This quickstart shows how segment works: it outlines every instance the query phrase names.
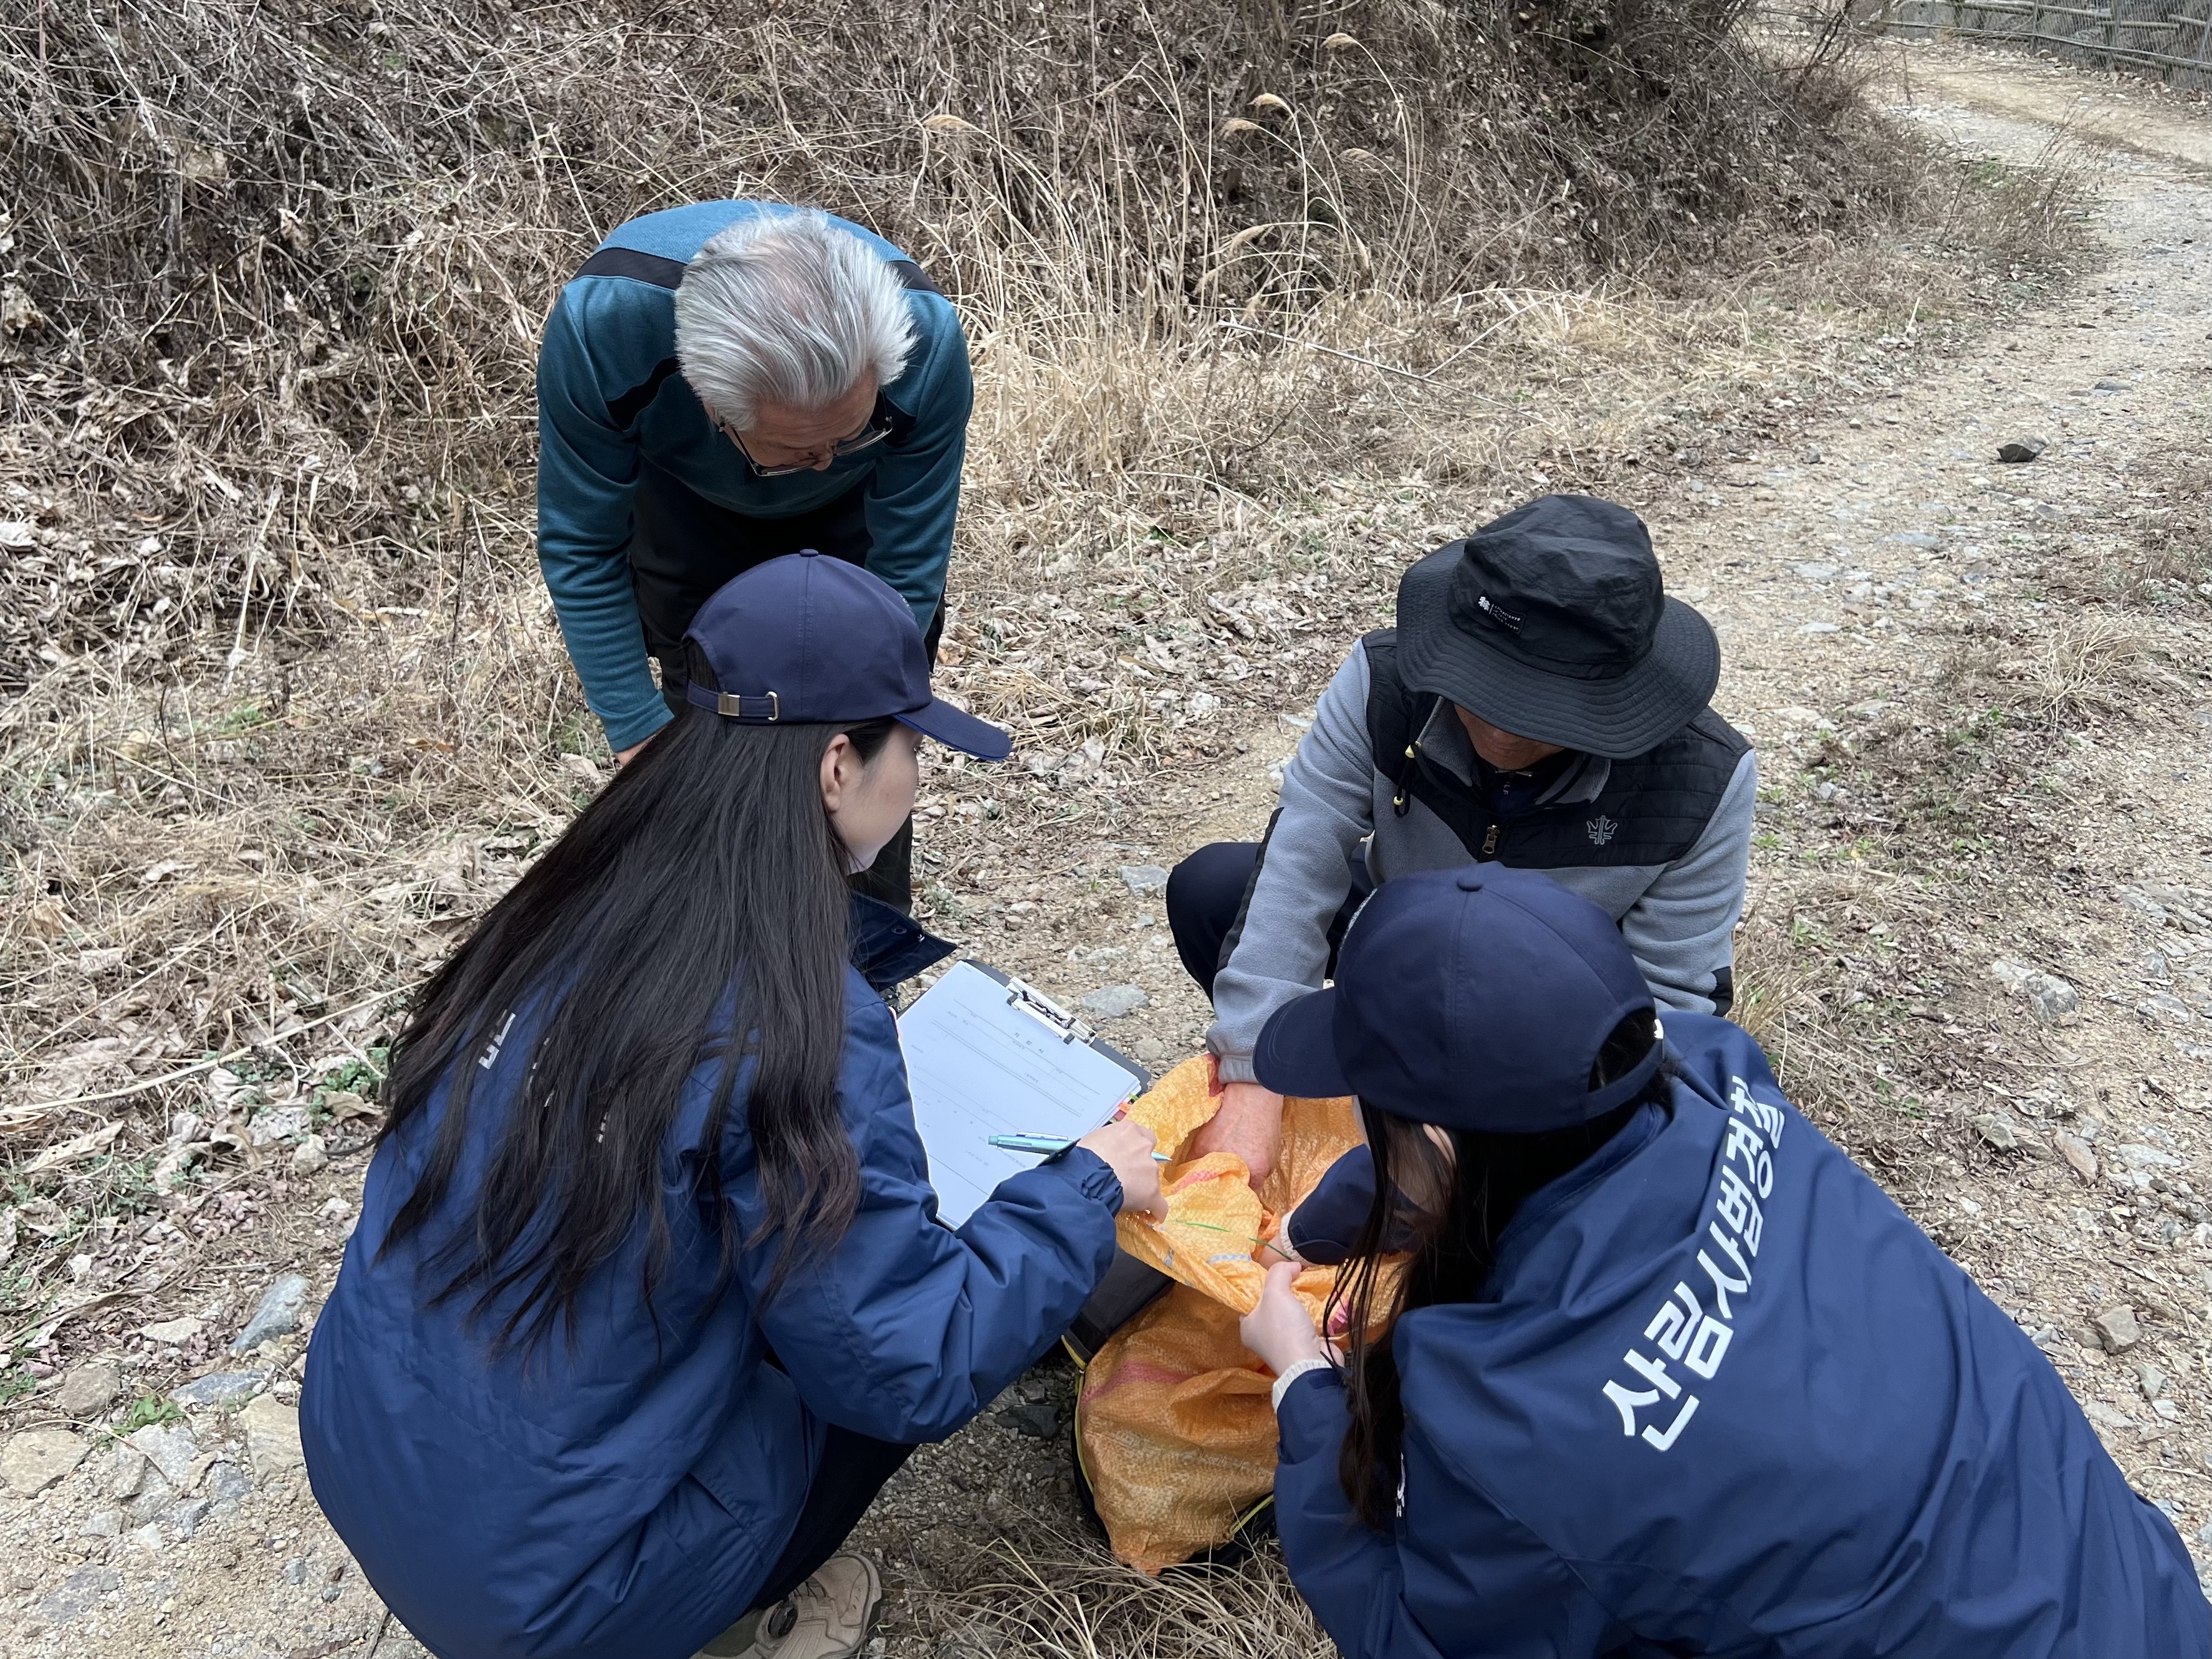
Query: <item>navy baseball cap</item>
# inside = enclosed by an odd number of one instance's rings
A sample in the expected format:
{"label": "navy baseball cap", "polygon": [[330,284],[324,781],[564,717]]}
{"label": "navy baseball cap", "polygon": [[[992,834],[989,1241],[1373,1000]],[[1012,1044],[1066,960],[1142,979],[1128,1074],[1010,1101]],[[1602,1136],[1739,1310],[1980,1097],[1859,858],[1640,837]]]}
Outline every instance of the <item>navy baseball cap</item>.
{"label": "navy baseball cap", "polygon": [[[744,724],[851,724],[890,716],[930,738],[985,760],[1004,760],[1012,750],[1008,733],[933,696],[924,640],[908,603],[878,577],[854,564],[808,550],[765,562],[726,583],[700,607],[688,631],[693,675],[684,690],[688,702]],[[701,658],[714,678],[710,684],[696,677]]]}
{"label": "navy baseball cap", "polygon": [[1660,1066],[1664,1045],[1657,1042],[1631,1073],[1595,1090],[1589,1083],[1601,1048],[1624,1018],[1656,1006],[1629,950],[1607,914],[1540,873],[1488,863],[1404,876],[1384,884],[1358,915],[1341,948],[1334,985],[1285,1005],[1265,1024],[1253,1059],[1257,1079],[1274,1092],[1310,1098],[1352,1095],[1395,1116],[1455,1128],[1516,1134],[1559,1129],[1600,1116],[1638,1096]]}

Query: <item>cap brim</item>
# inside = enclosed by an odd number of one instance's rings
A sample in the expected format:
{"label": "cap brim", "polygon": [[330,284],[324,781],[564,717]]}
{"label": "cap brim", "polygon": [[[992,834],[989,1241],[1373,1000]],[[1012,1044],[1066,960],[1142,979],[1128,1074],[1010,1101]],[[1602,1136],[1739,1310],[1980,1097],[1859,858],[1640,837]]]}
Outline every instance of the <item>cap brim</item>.
{"label": "cap brim", "polygon": [[1334,1018],[1337,990],[1332,987],[1299,997],[1278,1010],[1264,1025],[1253,1055],[1254,1073],[1262,1086],[1279,1095],[1310,1099],[1331,1099],[1354,1093],[1339,1063],[1334,1040]]}
{"label": "cap brim", "polygon": [[1012,749],[1010,734],[938,698],[920,709],[897,714],[895,718],[924,735],[981,759],[990,761],[1006,760]]}
{"label": "cap brim", "polygon": [[1711,627],[1698,612],[1677,599],[1667,599],[1651,648],[1642,662],[1614,679],[1583,679],[1544,672],[1454,626],[1449,611],[1450,587],[1460,555],[1457,545],[1423,559],[1401,579],[1397,612],[1401,680],[1411,690],[1443,696],[1486,721],[1518,736],[1620,760],[1645,753],[1686,726],[1709,704],[1719,678],[1720,649]]}

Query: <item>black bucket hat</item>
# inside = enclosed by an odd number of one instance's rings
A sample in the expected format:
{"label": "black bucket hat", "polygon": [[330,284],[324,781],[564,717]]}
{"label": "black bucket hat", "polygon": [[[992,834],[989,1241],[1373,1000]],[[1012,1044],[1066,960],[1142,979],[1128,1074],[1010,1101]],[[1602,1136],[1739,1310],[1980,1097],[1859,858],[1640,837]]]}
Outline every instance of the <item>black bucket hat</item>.
{"label": "black bucket hat", "polygon": [[1682,728],[1707,705],[1718,683],[1720,648],[1711,625],[1692,607],[1666,597],[1647,529],[1634,513],[1592,495],[1556,495],[1533,501],[1419,562],[1401,580],[1397,603],[1398,655],[1402,682],[1412,690],[1442,696],[1482,720],[1514,734],[1612,758],[1640,756]]}

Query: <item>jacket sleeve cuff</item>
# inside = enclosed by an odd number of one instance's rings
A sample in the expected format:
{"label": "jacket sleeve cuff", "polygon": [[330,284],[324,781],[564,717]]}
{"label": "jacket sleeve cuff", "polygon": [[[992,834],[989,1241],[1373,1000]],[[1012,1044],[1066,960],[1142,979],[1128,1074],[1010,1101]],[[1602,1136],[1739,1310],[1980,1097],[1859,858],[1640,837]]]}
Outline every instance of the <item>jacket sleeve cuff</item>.
{"label": "jacket sleeve cuff", "polygon": [[603,723],[611,749],[617,753],[650,738],[673,720],[674,715],[655,693],[653,703],[635,714]]}
{"label": "jacket sleeve cuff", "polygon": [[1311,1370],[1296,1367],[1278,1382],[1274,1402],[1279,1428],[1281,1460],[1286,1463],[1299,1463],[1332,1455],[1349,1426],[1346,1398],[1340,1372],[1332,1364],[1324,1362]]}
{"label": "jacket sleeve cuff", "polygon": [[1120,1180],[1112,1169],[1100,1156],[1086,1148],[1075,1146],[1059,1154],[1042,1167],[1056,1168],[1086,1197],[1104,1204],[1110,1214],[1118,1214],[1123,1205],[1123,1190]]}
{"label": "jacket sleeve cuff", "polygon": [[1320,1370],[1334,1370],[1334,1362],[1324,1357],[1316,1356],[1299,1361],[1280,1375],[1273,1385],[1271,1400],[1273,1407],[1279,1413],[1285,1396],[1292,1384],[1307,1375]]}
{"label": "jacket sleeve cuff", "polygon": [[1222,1082],[1257,1082],[1253,1058],[1249,1054],[1225,1054],[1216,1051],[1217,1075]]}

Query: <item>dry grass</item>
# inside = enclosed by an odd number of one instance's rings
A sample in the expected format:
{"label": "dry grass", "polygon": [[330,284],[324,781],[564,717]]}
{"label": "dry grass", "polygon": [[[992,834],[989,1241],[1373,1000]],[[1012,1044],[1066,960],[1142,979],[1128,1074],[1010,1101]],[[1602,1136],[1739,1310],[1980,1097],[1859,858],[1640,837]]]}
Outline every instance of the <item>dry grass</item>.
{"label": "dry grass", "polygon": [[416,0],[362,17],[204,0],[92,12],[13,0],[0,9],[0,99],[19,113],[0,160],[9,214],[5,336],[14,596],[25,618],[0,651],[0,682],[21,687],[86,654],[183,666],[215,639],[311,646],[380,610],[419,605],[472,557],[510,566],[527,544],[532,356],[548,298],[602,233],[635,213],[704,196],[755,193],[822,201],[899,239],[954,293],[983,356],[1005,360],[1013,441],[979,445],[981,494],[1148,472],[1273,486],[1301,476],[1317,428],[1343,414],[1342,375],[1273,372],[1280,333],[1360,353],[1371,343],[1442,397],[1480,402],[1478,341],[1518,292],[1620,273],[1787,261],[1887,210],[1911,178],[1846,142],[1866,125],[1832,64],[1818,56],[1778,70],[1735,30],[1735,3],[1630,6],[1606,24],[1388,0],[1311,20],[1256,4],[1187,17],[1153,0],[1090,15],[992,0],[921,21],[894,3],[603,12]]}
{"label": "dry grass", "polygon": [[1768,787],[1765,844],[1785,856],[1763,863],[1739,942],[1740,1019],[1768,1050],[1791,1094],[1911,1206],[1976,1146],[1970,1124],[1993,1089],[2034,1102],[2048,1093],[2052,1075],[2080,1065],[2042,1028],[2024,1045],[1989,969],[1994,956],[2063,947],[2038,926],[2073,851],[2080,813],[2075,759],[2087,750],[2128,744],[2142,723],[2163,718],[2164,691],[2182,683],[2159,662],[2145,632],[2123,612],[2085,608],[2052,623],[2037,614],[1969,620],[1950,656],[1923,679],[1898,684],[1865,714],[1820,729],[1797,779]]}
{"label": "dry grass", "polygon": [[945,1598],[936,1611],[946,1631],[937,1649],[950,1659],[991,1659],[1001,1654],[1048,1659],[1310,1659],[1331,1649],[1292,1586],[1275,1547],[1268,1543],[1233,1568],[1179,1567],[1153,1579],[1118,1564],[1099,1543],[1047,1536],[1024,1543],[999,1543],[963,1589]]}
{"label": "dry grass", "polygon": [[2123,592],[2129,597],[2153,605],[2185,601],[2203,595],[2201,585],[2212,579],[2212,454],[2208,454],[2208,430],[2185,435],[2176,458],[2155,467],[2148,483],[2136,493],[2143,502],[2134,519],[2137,551],[2123,580]]}

